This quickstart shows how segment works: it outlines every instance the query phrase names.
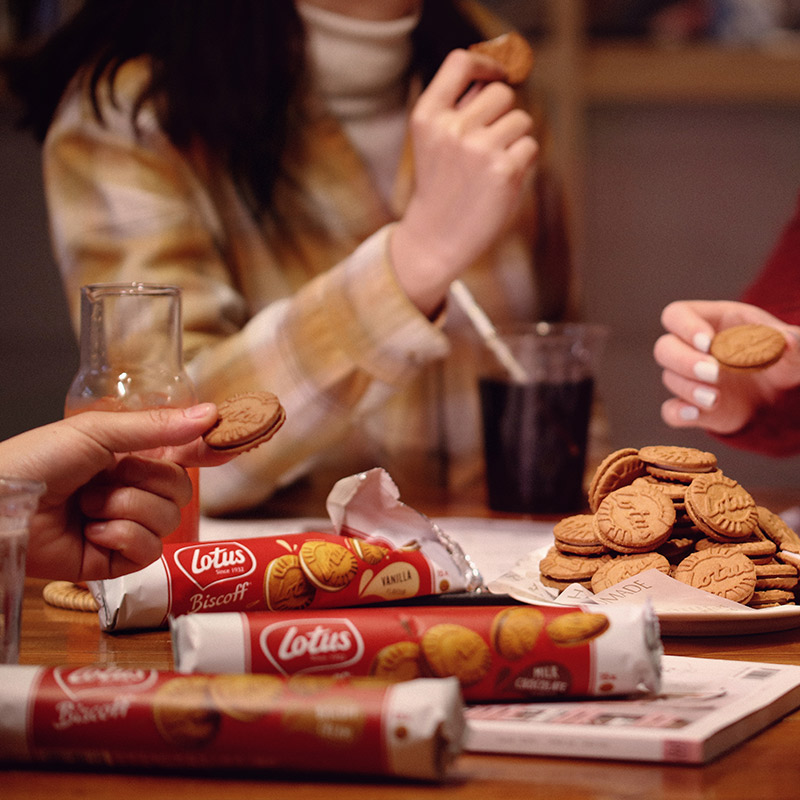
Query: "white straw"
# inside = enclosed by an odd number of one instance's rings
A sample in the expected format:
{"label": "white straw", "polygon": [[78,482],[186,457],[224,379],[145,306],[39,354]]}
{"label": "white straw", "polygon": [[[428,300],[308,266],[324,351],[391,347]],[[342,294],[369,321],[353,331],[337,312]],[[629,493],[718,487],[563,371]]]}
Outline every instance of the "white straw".
{"label": "white straw", "polygon": [[456,279],[449,287],[454,298],[465,312],[486,345],[495,355],[500,363],[505,367],[514,381],[520,383],[528,382],[529,378],[526,371],[499,336],[493,324],[466,286],[460,279]]}

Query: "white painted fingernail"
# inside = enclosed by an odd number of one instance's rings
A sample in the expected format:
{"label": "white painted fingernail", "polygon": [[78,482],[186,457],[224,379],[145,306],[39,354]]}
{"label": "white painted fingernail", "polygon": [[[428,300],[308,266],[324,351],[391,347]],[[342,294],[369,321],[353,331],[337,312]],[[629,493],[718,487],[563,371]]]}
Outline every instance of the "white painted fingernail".
{"label": "white painted fingernail", "polygon": [[694,347],[701,352],[709,352],[711,341],[711,336],[705,333],[699,333],[694,336],[693,341]]}
{"label": "white painted fingernail", "polygon": [[704,408],[711,408],[717,400],[717,393],[712,390],[700,387],[697,387],[692,394],[693,398],[698,405]]}
{"label": "white painted fingernail", "polygon": [[703,360],[695,363],[693,367],[694,375],[700,380],[706,383],[716,384],[719,376],[719,367],[716,361],[709,361]]}
{"label": "white painted fingernail", "polygon": [[696,421],[699,417],[699,410],[697,407],[686,405],[680,408],[679,412],[679,416],[682,420],[687,421]]}

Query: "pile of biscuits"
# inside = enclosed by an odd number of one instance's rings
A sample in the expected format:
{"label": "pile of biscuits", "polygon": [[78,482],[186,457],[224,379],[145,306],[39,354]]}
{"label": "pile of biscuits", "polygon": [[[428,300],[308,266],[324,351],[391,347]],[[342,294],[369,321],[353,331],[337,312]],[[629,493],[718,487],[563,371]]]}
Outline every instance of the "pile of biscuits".
{"label": "pile of biscuits", "polygon": [[573,515],[560,520],[554,527],[554,545],[540,562],[541,583],[559,589],[577,582],[596,593],[653,567],[682,582],[754,608],[794,603],[800,572],[800,536],[775,513],[757,503],[740,484],[720,471],[715,454],[689,447],[658,445],[615,450],[599,465],[588,488],[589,513]]}

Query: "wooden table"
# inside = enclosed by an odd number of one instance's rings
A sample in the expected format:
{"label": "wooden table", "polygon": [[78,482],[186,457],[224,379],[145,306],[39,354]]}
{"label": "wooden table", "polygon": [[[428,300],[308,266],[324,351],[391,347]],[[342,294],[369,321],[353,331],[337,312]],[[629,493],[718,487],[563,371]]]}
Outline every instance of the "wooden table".
{"label": "wooden table", "polygon": [[[316,800],[394,798],[461,798],[465,800],[512,800],[516,798],[558,800],[626,798],[750,800],[756,796],[788,798],[799,796],[800,778],[797,750],[800,739],[800,712],[794,713],[728,754],[705,766],[684,766],[549,758],[463,754],[445,785],[433,785],[366,779],[323,779],[306,776],[272,778],[249,776],[245,778],[194,776],[190,772],[163,774],[77,770],[13,769],[2,773],[0,795],[7,800],[15,798],[60,800],[73,797],[130,800],[189,797],[194,800],[263,798]],[[28,580],[23,613],[21,662],[27,664],[99,664],[170,669],[173,663],[167,632],[150,632],[113,636],[100,633],[94,613],[61,610],[45,605],[41,598],[42,581]],[[800,664],[800,630],[736,637],[666,638],[665,651],[670,654]],[[406,500],[415,507],[432,515],[488,516],[479,493],[466,502],[428,495]],[[324,516],[319,499],[299,505],[296,497],[285,497],[271,507],[273,516]],[[770,507],[778,511],[800,500],[800,490],[793,496],[771,496]]]}

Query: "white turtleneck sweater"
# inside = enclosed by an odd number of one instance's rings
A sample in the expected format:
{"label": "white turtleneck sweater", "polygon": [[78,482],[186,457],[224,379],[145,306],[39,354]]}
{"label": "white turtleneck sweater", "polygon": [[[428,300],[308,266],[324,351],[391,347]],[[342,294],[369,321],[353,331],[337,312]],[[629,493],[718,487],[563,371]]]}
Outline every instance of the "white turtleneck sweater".
{"label": "white turtleneck sweater", "polygon": [[410,35],[419,20],[417,14],[390,21],[369,21],[338,14],[299,2],[296,7],[307,29],[307,52],[314,84],[331,114],[337,118],[367,167],[381,196],[389,203],[407,127],[406,101],[408,69],[412,53]]}

